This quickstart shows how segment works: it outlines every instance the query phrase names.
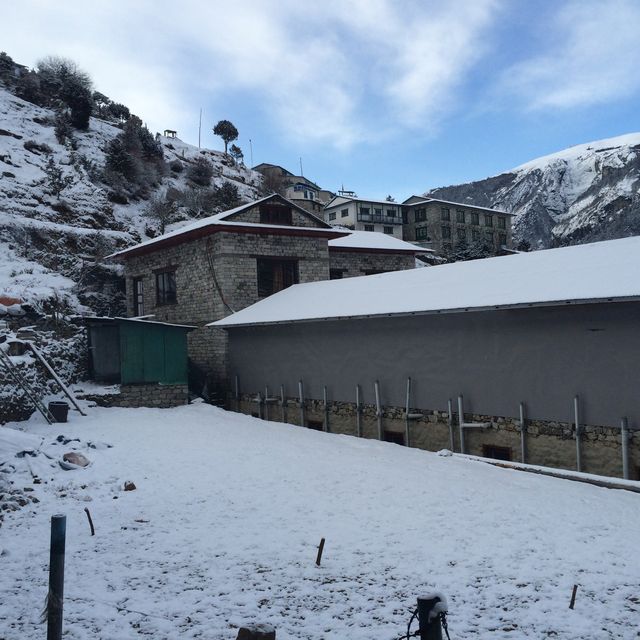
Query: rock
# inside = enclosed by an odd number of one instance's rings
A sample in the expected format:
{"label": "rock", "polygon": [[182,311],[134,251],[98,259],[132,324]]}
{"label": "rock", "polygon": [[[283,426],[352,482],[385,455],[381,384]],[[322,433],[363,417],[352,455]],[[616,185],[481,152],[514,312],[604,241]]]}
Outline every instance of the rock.
{"label": "rock", "polygon": [[84,467],[89,466],[90,462],[85,456],[80,453],[76,452],[68,452],[63,455],[63,461],[75,465],[79,467]]}
{"label": "rock", "polygon": [[265,624],[251,624],[238,630],[237,640],[276,640],[276,630],[271,625]]}
{"label": "rock", "polygon": [[124,491],[132,491],[137,489],[136,485],[131,481],[125,481],[124,486]]}

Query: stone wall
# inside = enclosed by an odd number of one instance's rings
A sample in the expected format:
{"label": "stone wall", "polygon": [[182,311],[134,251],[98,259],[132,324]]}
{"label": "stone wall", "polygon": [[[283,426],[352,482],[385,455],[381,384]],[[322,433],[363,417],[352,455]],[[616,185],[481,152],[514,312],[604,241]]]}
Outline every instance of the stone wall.
{"label": "stone wall", "polygon": [[[143,280],[144,313],[155,315],[155,320],[174,323],[194,325],[199,327],[188,335],[189,357],[202,369],[211,375],[211,384],[224,390],[227,382],[227,348],[228,340],[226,332],[205,325],[259,301],[257,286],[257,257],[278,257],[298,260],[299,283],[329,279],[329,256],[326,238],[225,232],[169,247],[150,254],[131,257],[126,263],[127,309],[128,315],[133,315],[132,281],[140,276]],[[177,300],[175,304],[156,305],[155,273],[163,270],[175,270]]]}
{"label": "stone wall", "polygon": [[137,408],[144,407],[169,408],[188,404],[189,395],[187,385],[138,384],[136,385],[121,385],[119,393],[101,394],[85,394],[78,397],[104,407],[114,407]]}
{"label": "stone wall", "polygon": [[[576,470],[576,449],[575,430],[572,424],[551,421],[527,420],[525,437],[526,459],[522,458],[520,423],[512,418],[465,414],[465,422],[489,423],[489,427],[465,429],[465,454],[485,456],[485,446],[509,448],[511,460],[541,466],[572,470]],[[582,472],[622,478],[622,444],[620,430],[611,427],[595,426],[581,426]],[[413,409],[410,411],[423,414],[422,418],[409,421],[409,440],[412,447],[433,451],[451,448],[452,441],[454,451],[460,451],[459,429],[455,413],[450,426],[448,412]],[[329,402],[327,412],[323,401],[307,399],[304,404],[305,425],[323,429],[326,423],[329,432],[358,436],[357,410],[355,403]],[[231,409],[273,421],[281,421],[300,426],[302,421],[298,398],[286,398],[284,412],[280,402],[269,405],[255,401],[256,395],[242,395],[239,403],[232,397],[227,405]],[[406,425],[403,407],[383,407],[382,423],[383,439],[405,442]],[[361,404],[360,437],[378,439],[378,424],[375,406],[370,404]],[[631,479],[640,480],[640,431],[631,431],[629,442],[630,472]]]}
{"label": "stone wall", "polygon": [[330,269],[341,271],[343,278],[360,276],[364,275],[368,271],[381,271],[381,272],[402,270],[415,268],[415,258],[413,254],[375,253],[338,251],[329,249],[329,261]]}

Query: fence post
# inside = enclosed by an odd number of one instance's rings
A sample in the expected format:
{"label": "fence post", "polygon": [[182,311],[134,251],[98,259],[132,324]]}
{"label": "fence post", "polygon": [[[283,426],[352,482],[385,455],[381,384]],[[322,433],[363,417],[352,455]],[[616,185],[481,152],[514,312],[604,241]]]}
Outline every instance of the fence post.
{"label": "fence post", "polygon": [[300,418],[300,426],[304,427],[306,426],[305,409],[304,390],[303,385],[303,381],[299,380],[299,396]]}
{"label": "fence post", "polygon": [[455,452],[455,445],[453,423],[453,415],[452,400],[448,398],[448,416],[447,421],[448,419],[449,437],[449,443],[451,452]]}
{"label": "fence post", "polygon": [[630,479],[629,464],[629,438],[628,421],[625,416],[621,421],[621,435],[622,457],[623,478],[627,480]]}
{"label": "fence post", "polygon": [[575,427],[576,449],[576,468],[578,472],[582,472],[582,457],[581,434],[580,420],[579,409],[579,397],[577,394],[574,398],[574,415]]}
{"label": "fence post", "polygon": [[64,577],[65,548],[66,536],[66,515],[58,514],[51,517],[50,558],[49,581],[49,591],[47,601],[47,640],[61,640],[62,634],[63,612]]}
{"label": "fence post", "polygon": [[521,452],[521,461],[524,465],[527,461],[527,441],[526,437],[527,433],[527,428],[525,414],[525,406],[523,402],[520,402],[519,409],[520,418]]}
{"label": "fence post", "polygon": [[461,454],[465,454],[465,448],[464,425],[463,398],[463,395],[458,395],[458,412],[459,428],[460,450]]}

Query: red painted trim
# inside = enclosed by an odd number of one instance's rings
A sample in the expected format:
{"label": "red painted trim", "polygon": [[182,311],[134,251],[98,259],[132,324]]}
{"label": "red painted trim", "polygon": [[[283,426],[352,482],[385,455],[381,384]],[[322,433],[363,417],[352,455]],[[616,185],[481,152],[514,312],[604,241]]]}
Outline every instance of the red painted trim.
{"label": "red painted trim", "polygon": [[347,236],[351,232],[337,232],[332,229],[313,229],[302,227],[295,228],[285,227],[280,229],[273,226],[267,227],[232,225],[221,225],[216,223],[188,231],[178,235],[161,240],[147,246],[133,247],[129,250],[118,255],[116,259],[125,259],[136,256],[152,253],[165,248],[182,244],[186,242],[209,236],[221,232],[241,234],[268,235],[298,237],[337,238]]}

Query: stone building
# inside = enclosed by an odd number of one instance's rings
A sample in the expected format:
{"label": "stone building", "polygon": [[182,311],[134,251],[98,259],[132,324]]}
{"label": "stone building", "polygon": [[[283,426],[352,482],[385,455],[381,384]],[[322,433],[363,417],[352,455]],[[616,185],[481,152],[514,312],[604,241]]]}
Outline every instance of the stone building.
{"label": "stone building", "polygon": [[514,215],[503,211],[419,196],[412,196],[403,202],[403,239],[409,242],[415,242],[432,249],[439,255],[445,254],[463,246],[469,247],[486,248],[487,253],[496,254],[513,249],[512,222]]}
{"label": "stone building", "polygon": [[330,199],[330,192],[322,189],[316,184],[303,176],[297,176],[281,166],[267,163],[261,163],[252,169],[262,174],[264,182],[266,188],[280,194],[310,212],[320,216],[325,203]]}
{"label": "stone building", "polygon": [[327,203],[324,210],[324,220],[331,225],[337,225],[360,231],[378,232],[393,236],[399,239],[403,238],[402,206],[394,202],[374,200],[363,198],[359,198],[350,192],[340,192]]}
{"label": "stone building", "polygon": [[[393,441],[436,451],[445,448],[470,454],[640,480],[640,405],[637,368],[640,357],[640,236],[619,240],[463,262],[348,281],[319,282],[285,291],[214,324],[230,333],[229,372],[240,380],[239,395],[230,398],[230,407],[313,428]],[[268,405],[257,401],[266,387],[285,401]]]}
{"label": "stone building", "polygon": [[350,236],[351,231],[335,229],[304,209],[280,196],[274,195],[201,220],[115,254],[113,258],[124,263],[129,317],[152,315],[155,320],[197,326],[188,336],[190,362],[217,387],[224,387],[227,380],[227,332],[204,325],[242,309],[293,284],[393,270],[414,268],[417,247],[398,241],[392,247],[384,237],[376,244],[374,236],[364,243],[356,237],[331,247],[331,242]]}

